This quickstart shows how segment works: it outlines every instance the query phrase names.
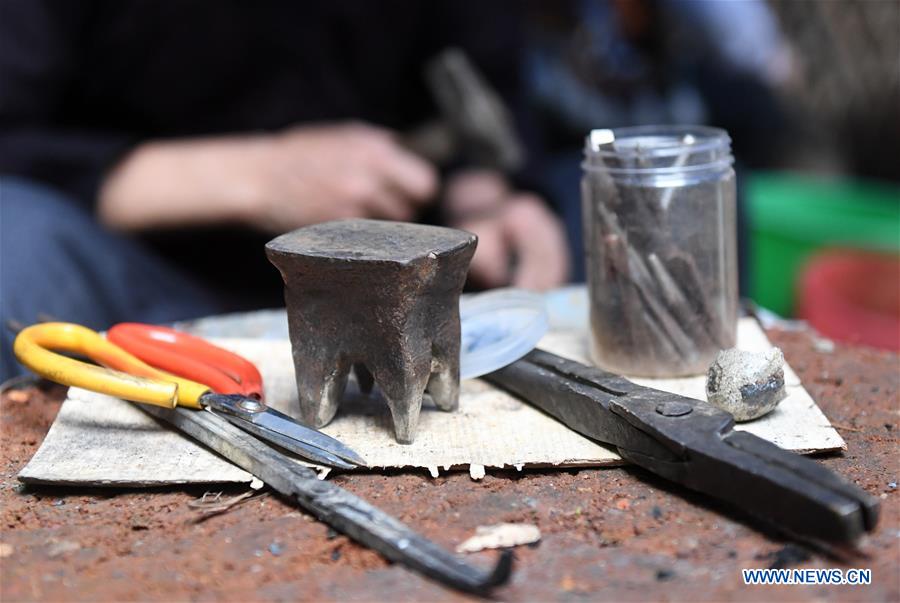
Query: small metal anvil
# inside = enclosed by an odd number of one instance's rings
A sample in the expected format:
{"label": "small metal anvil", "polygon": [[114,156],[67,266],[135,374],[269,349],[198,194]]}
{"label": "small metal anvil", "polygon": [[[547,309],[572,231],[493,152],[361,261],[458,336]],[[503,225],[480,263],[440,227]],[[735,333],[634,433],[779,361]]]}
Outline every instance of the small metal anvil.
{"label": "small metal anvil", "polygon": [[266,245],[267,257],[282,273],[300,406],[294,415],[307,424],[320,428],[334,418],[352,366],[361,390],[368,393],[376,382],[391,410],[397,442],[411,443],[414,438],[423,397],[427,388],[437,408],[451,412],[458,407],[460,347],[459,299],[477,240],[474,234],[449,228],[372,220],[355,219],[329,222],[302,228],[275,238]]}

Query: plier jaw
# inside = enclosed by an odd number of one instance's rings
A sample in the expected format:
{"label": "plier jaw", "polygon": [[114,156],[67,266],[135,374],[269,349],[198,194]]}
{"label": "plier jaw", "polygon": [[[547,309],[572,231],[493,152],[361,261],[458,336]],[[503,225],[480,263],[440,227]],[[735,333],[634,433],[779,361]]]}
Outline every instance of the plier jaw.
{"label": "plier jaw", "polygon": [[365,460],[353,450],[338,440],[316,430],[301,425],[289,417],[269,407],[260,400],[239,395],[232,395],[208,393],[202,397],[205,408],[214,414],[221,416],[242,429],[314,462],[342,469],[350,469],[367,466]]}
{"label": "plier jaw", "polygon": [[520,360],[486,377],[489,381],[521,397],[583,435],[616,447],[622,457],[660,476],[728,502],[794,536],[818,542],[851,544],[876,527],[879,509],[877,500],[812,460],[787,451],[750,433],[735,431],[731,415],[705,402],[638,385],[623,378],[537,349]]}

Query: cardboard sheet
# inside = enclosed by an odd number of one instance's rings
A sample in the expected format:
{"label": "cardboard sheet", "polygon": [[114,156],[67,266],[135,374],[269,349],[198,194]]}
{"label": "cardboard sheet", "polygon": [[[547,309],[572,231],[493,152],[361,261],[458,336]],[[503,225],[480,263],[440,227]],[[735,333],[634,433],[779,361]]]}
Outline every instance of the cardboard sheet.
{"label": "cardboard sheet", "polygon": [[[546,466],[599,466],[621,463],[621,459],[608,448],[588,440],[526,404],[478,380],[464,381],[458,413],[439,412],[426,398],[415,443],[403,446],[394,442],[387,405],[380,399],[360,396],[352,385],[335,421],[322,430],[348,444],[362,454],[373,467],[419,467],[436,476],[440,470],[468,469],[474,479],[484,475],[486,468]],[[19,475],[24,482],[132,486],[213,482],[251,482],[252,476],[160,424],[131,403],[73,388],[39,450]],[[807,452],[843,449],[845,444],[790,369],[786,370],[787,398],[770,415],[739,427],[793,451]],[[255,362],[263,374],[268,404],[286,411],[297,397],[288,340],[230,339],[216,341]],[[586,330],[558,329],[550,332],[540,344],[544,349],[586,362]],[[686,379],[664,380],[634,379],[640,383],[701,399],[705,397],[705,376]],[[755,320],[746,318],[739,325],[739,347],[751,350],[765,350],[770,344]]]}

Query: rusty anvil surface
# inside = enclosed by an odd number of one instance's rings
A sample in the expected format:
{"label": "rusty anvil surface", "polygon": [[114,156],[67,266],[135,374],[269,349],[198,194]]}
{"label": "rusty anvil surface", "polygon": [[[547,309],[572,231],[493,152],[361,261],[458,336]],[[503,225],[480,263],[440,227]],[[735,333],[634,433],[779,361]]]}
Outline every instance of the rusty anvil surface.
{"label": "rusty anvil surface", "polygon": [[266,247],[268,257],[282,274],[300,406],[291,412],[304,423],[320,428],[335,416],[352,367],[362,391],[368,392],[377,383],[392,413],[396,440],[402,443],[413,442],[424,392],[428,390],[437,408],[451,412],[458,407],[460,334],[459,299],[476,245],[476,235],[455,229],[396,222],[355,219],[329,222],[302,228],[271,240]]}

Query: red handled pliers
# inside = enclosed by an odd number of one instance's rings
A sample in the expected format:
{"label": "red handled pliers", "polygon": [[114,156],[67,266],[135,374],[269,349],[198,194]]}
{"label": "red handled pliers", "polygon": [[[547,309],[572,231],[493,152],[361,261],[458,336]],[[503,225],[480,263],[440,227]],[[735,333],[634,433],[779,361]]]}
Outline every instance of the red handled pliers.
{"label": "red handled pliers", "polygon": [[107,339],[150,365],[162,370],[205,384],[213,391],[223,394],[238,394],[263,400],[262,378],[256,366],[242,357],[195,336],[166,327],[136,323],[119,323],[107,331]]}

